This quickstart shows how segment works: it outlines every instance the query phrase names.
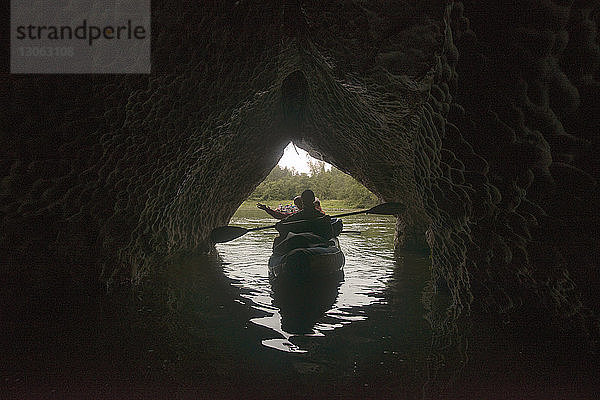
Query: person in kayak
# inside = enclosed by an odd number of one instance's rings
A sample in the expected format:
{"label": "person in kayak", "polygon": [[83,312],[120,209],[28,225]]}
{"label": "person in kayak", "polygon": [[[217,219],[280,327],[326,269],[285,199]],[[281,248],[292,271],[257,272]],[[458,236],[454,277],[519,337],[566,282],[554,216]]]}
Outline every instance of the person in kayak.
{"label": "person in kayak", "polygon": [[316,210],[321,211],[319,212],[323,212],[319,198],[315,198],[314,205]]}
{"label": "person in kayak", "polygon": [[[300,195],[303,207],[300,211],[287,217],[278,223],[281,227],[287,226],[291,228],[288,230],[296,233],[303,232],[311,232],[327,240],[331,239],[333,237],[333,233],[331,225],[331,217],[327,215],[321,210],[316,208],[314,191],[307,189]],[[297,221],[304,221],[307,223],[288,224]]]}
{"label": "person in kayak", "polygon": [[276,209],[272,209],[268,206],[257,202],[257,208],[263,210],[273,217],[282,220],[302,210],[302,201],[300,196],[296,196],[293,201],[295,206],[298,210],[291,212],[284,212]]}

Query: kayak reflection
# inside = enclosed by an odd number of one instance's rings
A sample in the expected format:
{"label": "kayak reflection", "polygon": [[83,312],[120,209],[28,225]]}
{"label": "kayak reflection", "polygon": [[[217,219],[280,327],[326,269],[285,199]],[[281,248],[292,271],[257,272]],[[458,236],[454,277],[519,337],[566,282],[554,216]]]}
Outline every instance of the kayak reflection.
{"label": "kayak reflection", "polygon": [[[325,342],[316,337],[330,337],[341,328],[369,318],[366,311],[370,305],[385,304],[384,294],[386,286],[392,276],[394,269],[393,236],[396,222],[393,217],[370,215],[354,215],[343,219],[344,229],[362,234],[342,234],[337,238],[345,259],[343,278],[329,290],[321,288],[316,290],[303,284],[286,292],[278,289],[270,277],[272,272],[267,266],[273,250],[274,232],[268,229],[251,231],[235,240],[217,245],[218,250],[224,261],[223,272],[241,292],[239,302],[246,304],[255,310],[255,315],[247,320],[253,325],[266,328],[261,342],[264,347],[284,352],[303,353],[320,350]],[[273,223],[260,210],[254,209],[238,213],[231,223],[250,230]],[[330,281],[322,281],[319,287],[330,285]],[[309,333],[292,333],[288,331],[303,331]]]}
{"label": "kayak reflection", "polygon": [[313,328],[323,315],[333,307],[339,294],[339,289],[344,279],[343,269],[336,273],[319,279],[292,280],[272,279],[272,292],[273,305],[280,309],[282,331],[292,334],[314,334]]}

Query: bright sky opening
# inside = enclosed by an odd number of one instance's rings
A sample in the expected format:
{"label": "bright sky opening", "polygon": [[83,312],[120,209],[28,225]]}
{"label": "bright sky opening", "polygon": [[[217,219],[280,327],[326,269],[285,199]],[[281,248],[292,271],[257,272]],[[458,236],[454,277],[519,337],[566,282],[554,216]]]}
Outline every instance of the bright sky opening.
{"label": "bright sky opening", "polygon": [[[310,156],[307,152],[300,148],[293,146],[292,142],[290,142],[284,151],[283,155],[277,164],[282,168],[286,167],[289,168],[293,168],[297,171],[301,173],[310,173],[309,165],[309,161],[314,162],[318,161],[318,160]],[[325,169],[328,170],[332,167],[330,164],[325,163]]]}

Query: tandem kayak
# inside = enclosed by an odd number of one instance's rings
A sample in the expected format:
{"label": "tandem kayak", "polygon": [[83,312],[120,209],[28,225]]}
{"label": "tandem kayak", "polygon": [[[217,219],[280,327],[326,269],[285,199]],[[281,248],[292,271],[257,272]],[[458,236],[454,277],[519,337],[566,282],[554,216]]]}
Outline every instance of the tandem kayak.
{"label": "tandem kayak", "polygon": [[[311,247],[302,247],[294,249],[282,255],[272,255],[269,260],[269,274],[272,279],[278,278],[284,275],[293,278],[320,278],[339,274],[343,269],[345,261],[345,257],[339,246],[338,238],[334,238],[325,243],[320,243]],[[303,233],[299,234],[290,233],[291,236],[301,236],[312,235]]]}
{"label": "tandem kayak", "polygon": [[[282,277],[287,277],[294,280],[303,280],[328,277],[343,274],[343,268],[345,261],[345,257],[340,247],[337,237],[327,240],[310,232],[288,232],[284,240],[277,242],[273,254],[269,260],[269,275],[271,279],[278,279]],[[336,237],[342,230],[342,221],[336,218],[332,223],[333,233]]]}
{"label": "tandem kayak", "polygon": [[335,302],[339,292],[339,287],[344,278],[343,268],[345,261],[345,256],[341,250],[337,237],[341,232],[343,227],[341,219],[328,219],[326,223],[331,223],[333,238],[329,240],[315,234],[301,231],[305,228],[314,228],[308,220],[306,226],[290,225],[295,231],[278,229],[281,236],[275,239],[273,253],[269,260],[269,276],[273,291],[274,304],[280,309],[282,329],[289,333],[298,334],[313,333],[314,325]]}

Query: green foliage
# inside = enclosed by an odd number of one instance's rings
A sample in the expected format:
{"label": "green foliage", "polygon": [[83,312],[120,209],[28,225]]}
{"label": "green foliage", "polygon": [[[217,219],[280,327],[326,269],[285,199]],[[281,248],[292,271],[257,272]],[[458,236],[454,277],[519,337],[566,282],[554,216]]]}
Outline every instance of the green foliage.
{"label": "green foliage", "polygon": [[293,169],[275,167],[267,177],[250,196],[248,200],[261,201],[288,199],[292,199],[309,187],[322,200],[345,200],[349,206],[360,208],[367,208],[378,204],[378,198],[350,176],[332,167],[329,171],[325,170],[322,160],[309,164],[311,175],[299,173]]}

